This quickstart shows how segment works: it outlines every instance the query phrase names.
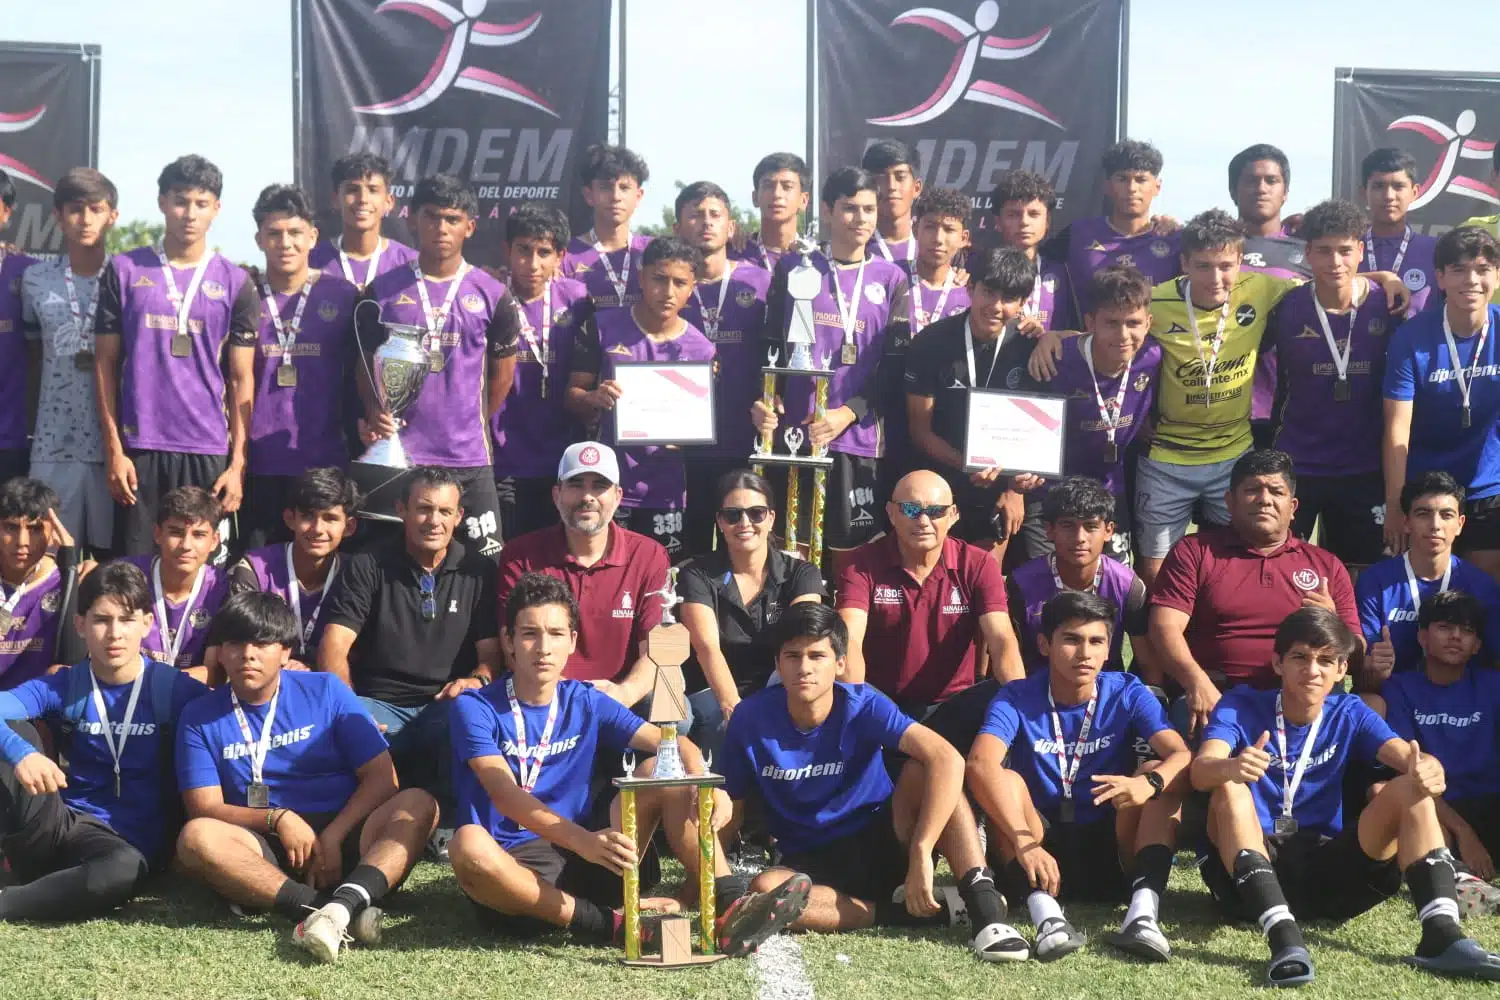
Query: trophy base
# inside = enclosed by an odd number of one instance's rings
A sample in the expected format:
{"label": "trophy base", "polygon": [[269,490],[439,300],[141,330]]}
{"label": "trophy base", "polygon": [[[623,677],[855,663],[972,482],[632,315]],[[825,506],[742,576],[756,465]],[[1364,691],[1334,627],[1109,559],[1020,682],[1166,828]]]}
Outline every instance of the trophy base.
{"label": "trophy base", "polygon": [[400,523],[401,519],[396,512],[396,504],[403,498],[410,475],[409,469],[367,462],[362,459],[349,464],[348,475],[358,488],[360,495],[359,516],[374,521]]}
{"label": "trophy base", "polygon": [[620,959],[621,964],[630,968],[677,969],[683,969],[710,964],[726,959],[728,956],[721,954],[695,954],[669,963],[660,956],[648,957],[636,960]]}
{"label": "trophy base", "polygon": [[763,455],[752,454],[748,460],[750,464],[755,465],[782,466],[803,468],[826,469],[832,468],[834,461],[831,455],[817,457],[802,455],[790,456],[780,452]]}
{"label": "trophy base", "polygon": [[836,373],[831,369],[801,368],[766,366],[762,368],[762,376],[794,376],[830,379]]}
{"label": "trophy base", "polygon": [[412,463],[398,435],[376,441],[356,461],[361,464],[385,467],[394,470],[406,470],[412,468]]}

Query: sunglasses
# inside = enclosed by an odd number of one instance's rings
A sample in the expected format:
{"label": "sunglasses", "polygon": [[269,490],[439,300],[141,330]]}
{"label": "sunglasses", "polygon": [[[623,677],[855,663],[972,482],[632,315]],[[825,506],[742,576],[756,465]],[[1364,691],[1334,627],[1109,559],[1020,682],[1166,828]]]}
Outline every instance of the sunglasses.
{"label": "sunglasses", "polygon": [[930,520],[936,520],[947,515],[953,508],[953,504],[933,505],[922,505],[915,502],[906,501],[896,503],[903,516],[912,520],[916,520],[925,514]]}
{"label": "sunglasses", "polygon": [[437,606],[435,594],[435,579],[432,573],[424,573],[419,582],[421,597],[421,609],[422,619],[427,622],[435,621],[437,615]]}
{"label": "sunglasses", "polygon": [[742,518],[747,518],[752,525],[758,525],[764,522],[770,513],[769,507],[762,505],[748,507],[724,507],[719,509],[717,513],[718,520],[727,525],[739,524]]}

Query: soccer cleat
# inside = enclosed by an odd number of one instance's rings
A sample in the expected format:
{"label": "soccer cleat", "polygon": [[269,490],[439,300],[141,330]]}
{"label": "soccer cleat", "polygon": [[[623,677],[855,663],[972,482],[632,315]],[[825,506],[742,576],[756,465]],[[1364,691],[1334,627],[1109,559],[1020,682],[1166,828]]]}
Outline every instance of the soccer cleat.
{"label": "soccer cleat", "polygon": [[449,845],[456,832],[454,828],[440,828],[434,830],[428,840],[426,847],[426,852],[429,858],[439,863],[446,864],[450,863],[449,850]]}
{"label": "soccer cleat", "polygon": [[293,941],[316,957],[321,962],[331,964],[337,961],[339,951],[343,943],[352,939],[347,932],[349,921],[348,911],[342,904],[330,903],[313,911],[293,929]]}
{"label": "soccer cleat", "polygon": [[717,944],[719,952],[729,957],[745,957],[767,939],[790,926],[805,910],[812,887],[812,880],[806,874],[796,873],[774,890],[767,893],[749,893],[734,901],[716,923]]}
{"label": "soccer cleat", "polygon": [[369,947],[377,946],[381,939],[384,913],[381,908],[368,904],[357,913],[349,925],[349,933],[355,943]]}
{"label": "soccer cleat", "polygon": [[1266,982],[1268,986],[1290,988],[1310,984],[1315,979],[1315,968],[1310,954],[1305,947],[1292,946],[1282,949],[1273,956],[1266,969]]}
{"label": "soccer cleat", "polygon": [[1500,956],[1489,953],[1472,938],[1463,938],[1450,945],[1440,954],[1434,957],[1409,956],[1404,960],[1418,968],[1437,975],[1493,981],[1500,981]]}
{"label": "soccer cleat", "polygon": [[1065,919],[1056,917],[1048,917],[1036,930],[1035,957],[1042,962],[1051,962],[1065,957],[1082,948],[1086,942],[1086,937]]}
{"label": "soccer cleat", "polygon": [[1500,911],[1500,889],[1466,872],[1458,871],[1456,881],[1456,897],[1461,917],[1464,921],[1477,916],[1492,915]]}
{"label": "soccer cleat", "polygon": [[994,923],[981,928],[970,944],[976,956],[983,961],[994,962],[1015,962],[1024,961],[1030,958],[1030,947],[1022,935],[1012,926],[1002,923]]}
{"label": "soccer cleat", "polygon": [[1127,953],[1151,962],[1167,962],[1171,955],[1170,946],[1156,921],[1149,917],[1143,916],[1135,919],[1119,931],[1106,936],[1107,944]]}

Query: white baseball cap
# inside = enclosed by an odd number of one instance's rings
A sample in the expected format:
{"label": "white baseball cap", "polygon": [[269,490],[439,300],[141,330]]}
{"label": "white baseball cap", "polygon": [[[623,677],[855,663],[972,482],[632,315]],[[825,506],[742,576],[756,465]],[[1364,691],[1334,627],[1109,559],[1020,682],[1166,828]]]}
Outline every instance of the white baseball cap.
{"label": "white baseball cap", "polygon": [[557,480],[563,482],[583,473],[594,473],[606,479],[612,484],[618,484],[620,480],[618,460],[612,448],[597,442],[586,441],[573,444],[565,450],[558,467]]}

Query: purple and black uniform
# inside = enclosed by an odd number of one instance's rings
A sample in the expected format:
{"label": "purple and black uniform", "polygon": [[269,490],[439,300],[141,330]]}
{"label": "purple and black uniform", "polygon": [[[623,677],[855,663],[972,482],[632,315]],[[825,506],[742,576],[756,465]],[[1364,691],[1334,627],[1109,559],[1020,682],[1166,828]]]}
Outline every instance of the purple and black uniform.
{"label": "purple and black uniform", "polygon": [[335,240],[322,240],[310,252],[309,265],[313,270],[320,271],[353,284],[362,292],[375,277],[410,264],[418,255],[416,250],[395,240],[386,239],[378,253],[365,260],[342,257],[340,250],[340,243]]}
{"label": "purple and black uniform", "polygon": [[1180,273],[1180,239],[1177,234],[1161,235],[1150,230],[1137,236],[1123,236],[1111,225],[1106,215],[1072,221],[1067,228],[1045,244],[1044,255],[1064,259],[1072,307],[1067,318],[1082,316],[1083,303],[1077,299],[1078,294],[1088,288],[1093,274],[1104,267],[1119,265],[1133,266],[1144,274],[1154,285],[1169,281]]}
{"label": "purple and black uniform", "polygon": [[[1037,641],[1041,628],[1042,610],[1048,600],[1067,589],[1056,576],[1050,556],[1042,556],[1028,561],[1012,570],[1006,581],[1009,612],[1028,674],[1048,670],[1048,659],[1041,654]],[[1101,556],[1092,592],[1112,602],[1117,610],[1112,626],[1111,648],[1105,669],[1124,670],[1122,649],[1124,636],[1143,637],[1147,631],[1147,592],[1144,584],[1128,565],[1106,555]]]}
{"label": "purple and black uniform", "polygon": [[[632,306],[640,301],[641,293],[640,276],[642,256],[652,237],[632,233],[628,247],[601,255],[592,240],[592,232],[586,236],[575,236],[567,246],[561,267],[560,276],[582,282],[587,288],[596,311]],[[622,298],[616,281],[624,285],[625,293]]]}
{"label": "purple and black uniform", "polygon": [[743,250],[736,251],[731,248],[728,252],[730,260],[738,262],[748,262],[764,270],[769,274],[773,273],[778,263],[787,251],[767,249],[757,234],[748,238]]}
{"label": "purple and black uniform", "polygon": [[22,585],[20,595],[16,593],[17,588],[0,583],[0,602],[15,601],[8,609],[7,629],[0,636],[0,690],[9,690],[24,682],[44,674],[57,660],[58,617],[61,612],[62,586],[65,572],[56,565],[37,578]]}
{"label": "purple and black uniform", "polygon": [[904,240],[886,240],[878,231],[866,244],[866,256],[872,259],[877,259],[896,264],[909,276],[912,271],[918,249],[914,231]]}
{"label": "purple and black uniform", "polygon": [[1405,315],[1411,316],[1441,302],[1441,294],[1436,285],[1435,252],[1437,237],[1414,232],[1409,226],[1403,234],[1389,237],[1375,236],[1368,230],[1364,238],[1365,253],[1360,266],[1360,272],[1390,271],[1398,275],[1411,294],[1411,300]]}
{"label": "purple and black uniform", "polygon": [[[1246,236],[1241,269],[1284,279],[1311,279],[1311,272],[1306,263],[1304,240],[1283,233],[1273,236]],[[1252,391],[1251,418],[1256,447],[1268,447],[1270,443],[1270,424],[1276,391],[1277,358],[1274,352],[1260,351]]]}
{"label": "purple and black uniform", "polygon": [[340,558],[336,553],[332,558],[334,568],[322,587],[313,592],[298,586],[296,604],[292,605],[291,584],[293,571],[288,558],[288,544],[275,544],[247,551],[229,574],[231,591],[258,591],[278,595],[293,609],[302,632],[293,651],[294,656],[309,667],[313,667],[325,624],[321,614],[325,598],[335,583]]}
{"label": "purple and black uniform", "polygon": [[26,474],[29,461],[27,395],[28,351],[23,327],[22,274],[35,262],[35,258],[0,246],[0,402],[0,460],[0,482]]}
{"label": "purple and black uniform", "polygon": [[[142,643],[142,652],[149,658],[183,669],[202,665],[213,617],[230,594],[230,579],[228,573],[210,565],[203,566],[201,583],[196,596],[180,602],[167,601],[157,590],[153,572],[157,557],[152,555],[137,555],[121,560],[137,566],[145,575],[153,605],[146,609],[153,614],[152,625]],[[168,647],[171,640],[177,640],[176,658],[171,657]],[[165,614],[157,614],[156,607],[159,602]],[[186,629],[179,639],[178,632]]]}

